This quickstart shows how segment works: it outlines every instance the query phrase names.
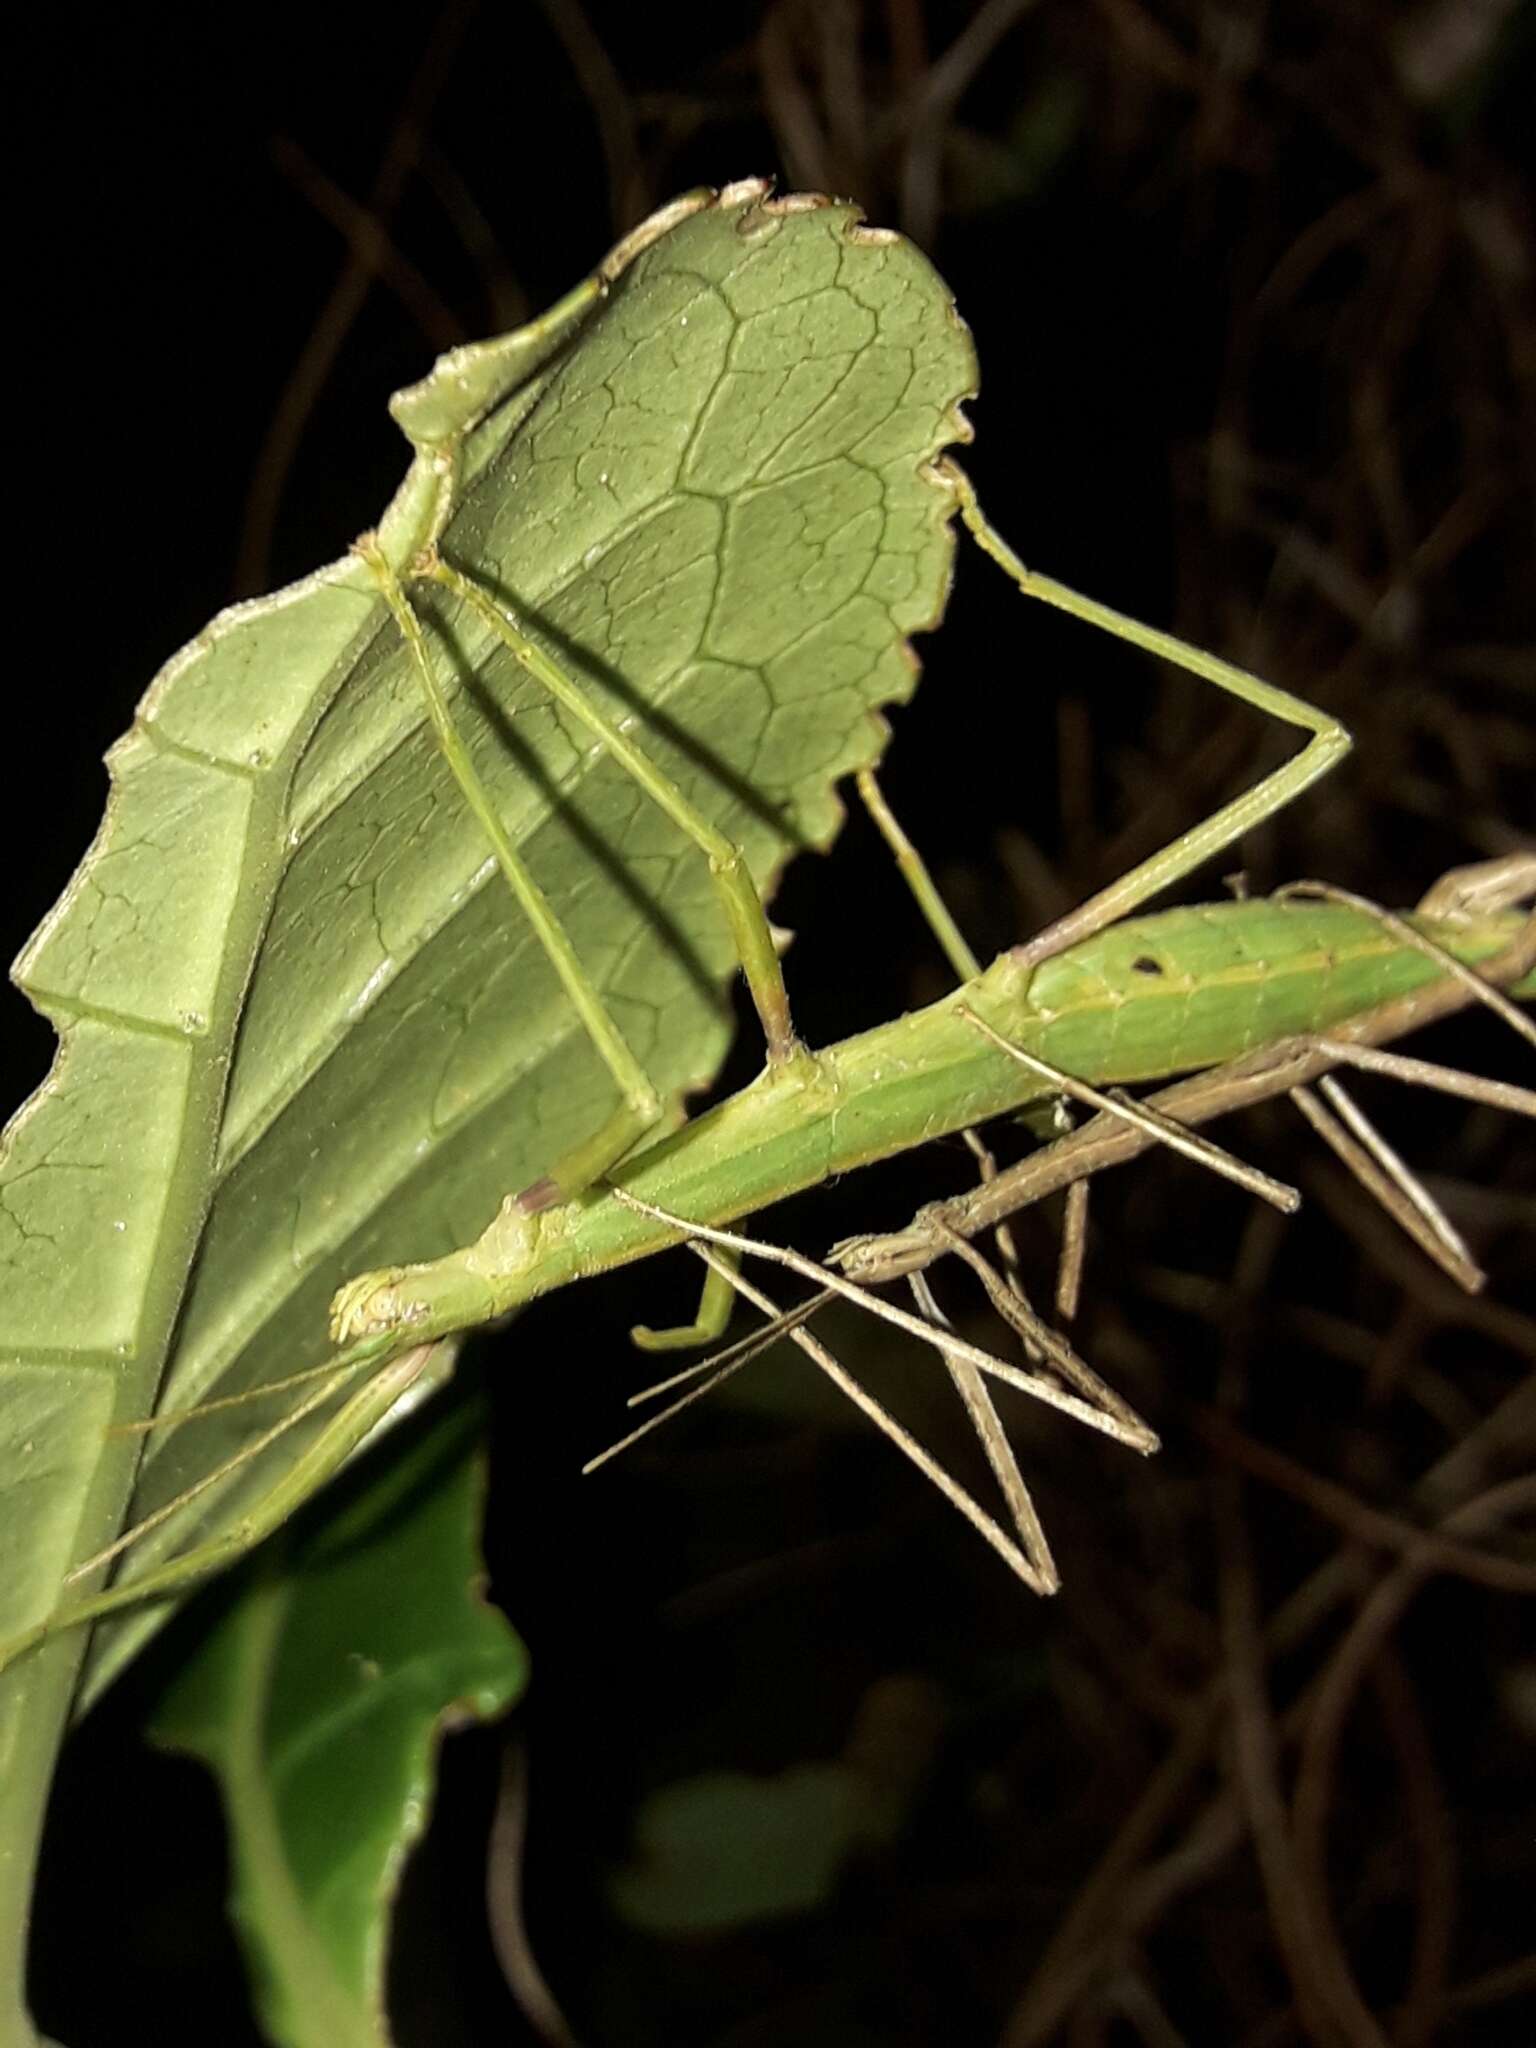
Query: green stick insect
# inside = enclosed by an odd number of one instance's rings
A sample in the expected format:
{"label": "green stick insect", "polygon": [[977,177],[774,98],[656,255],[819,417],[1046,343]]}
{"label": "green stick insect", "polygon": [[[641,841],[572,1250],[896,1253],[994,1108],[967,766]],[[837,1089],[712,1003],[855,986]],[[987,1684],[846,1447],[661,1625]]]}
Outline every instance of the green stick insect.
{"label": "green stick insect", "polygon": [[[582,654],[483,568],[484,530],[462,545],[468,463],[459,444],[425,437],[429,453],[378,534],[359,542],[343,579],[388,619],[441,762],[618,1098],[612,1111],[556,1148],[470,1244],[416,1264],[380,1267],[346,1281],[330,1306],[335,1355],[311,1372],[270,1379],[257,1393],[305,1387],[284,1417],[69,1572],[64,1605],[0,1643],[6,1662],[60,1628],[174,1592],[249,1548],[307,1499],[399,1402],[448,1366],[454,1338],[556,1288],[691,1240],[711,1268],[697,1320],[684,1331],[636,1334],[649,1349],[707,1343],[722,1331],[733,1295],[764,1301],[722,1253],[757,1248],[727,1228],[735,1220],[829,1177],[1034,1104],[1264,1056],[1330,1032],[1370,1041],[1368,1019],[1491,963],[1516,998],[1536,995],[1530,921],[1512,906],[1525,875],[1496,898],[1437,906],[1410,925],[1346,902],[1284,897],[1146,914],[1145,904],[1313,785],[1349,748],[1343,728],[1304,700],[1026,569],[990,526],[963,471],[935,448],[921,466],[937,528],[957,519],[1021,591],[1180,667],[1307,735],[1299,754],[1053,926],[981,970],[864,767],[860,786],[961,981],[956,992],[927,1008],[820,1051],[802,1044],[751,857],[662,762],[644,724],[592,685]],[[512,665],[575,746],[619,772],[700,863],[761,1023],[768,1057],[758,1080],[702,1117],[659,1136],[667,1102],[562,912],[537,878],[465,728],[482,662]],[[1013,1523],[1006,1532],[945,1477],[801,1326],[815,1302],[781,1323],[944,1490],[1028,1585],[1051,1593],[1059,1576],[986,1387],[997,1378],[1144,1452],[1154,1436],[1010,1285],[991,1290],[1038,1362],[1011,1366],[949,1333],[919,1288],[920,1315],[880,1311],[939,1349],[986,1447]],[[199,1496],[213,1496],[298,1424],[314,1425],[279,1472],[212,1537],[158,1560],[153,1549]],[[805,218],[807,202],[768,203],[760,186],[720,194],[718,209],[742,236]],[[91,1581],[131,1543],[147,1561],[121,1585],[92,1593]],[[964,1229],[943,1220],[928,1228],[928,1248],[977,1259]],[[159,1426],[233,1408],[245,1392],[176,1409]],[[831,1289],[870,1299],[855,1282],[781,1253]],[[646,229],[648,248],[704,204],[694,200]],[[800,374],[792,355],[755,366],[768,385]],[[1160,1115],[1116,1102],[1105,1112],[1145,1131]],[[714,1364],[727,1370],[761,1345],[757,1338]],[[469,355],[457,375],[469,385],[486,367]],[[1287,1194],[1250,1173],[1246,1183],[1283,1202]],[[1225,1159],[1209,1142],[1191,1140],[1213,1164]],[[818,432],[835,416],[835,378]],[[1508,1090],[1506,1107],[1536,1106]],[[1165,1117],[1158,1136],[1181,1142]],[[865,1275],[886,1277],[866,1253]]]}

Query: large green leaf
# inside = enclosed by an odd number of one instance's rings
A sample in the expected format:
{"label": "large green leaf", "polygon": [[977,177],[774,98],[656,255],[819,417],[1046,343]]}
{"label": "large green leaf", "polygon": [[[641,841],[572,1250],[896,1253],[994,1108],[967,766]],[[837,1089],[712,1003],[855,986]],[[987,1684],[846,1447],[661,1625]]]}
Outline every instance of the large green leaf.
{"label": "large green leaf", "polygon": [[158,1741],[201,1757],[220,1779],[230,1837],[233,1911],[254,1976],[267,2032],[289,2048],[376,2048],[390,2037],[383,2002],[386,1923],[405,1854],[424,1826],[431,1802],[435,1743],[450,1714],[490,1718],[510,1705],[526,1683],[526,1654],[504,1619],[475,1595],[482,1480],[479,1403],[460,1403],[422,1429],[391,1440],[368,1461],[338,1513],[306,1517],[262,1551],[244,1586],[180,1672],[156,1713],[151,1732]]}
{"label": "large green leaf", "polygon": [[[61,1035],[55,1069],[6,1134],[0,1199],[0,1640],[53,1611],[64,1571],[194,1484],[272,1420],[279,1403],[236,1409],[148,1439],[106,1436],[107,1423],[190,1406],[292,1373],[324,1356],[327,1297],[357,1269],[439,1253],[481,1228],[503,1192],[528,1182],[611,1108],[614,1091],[489,863],[435,751],[394,629],[363,565],[351,557],[270,598],[225,612],[161,673],[111,760],[112,794],[98,841],[18,966],[18,980]],[[832,783],[881,751],[879,705],[906,696],[916,673],[905,636],[939,617],[952,558],[948,499],[927,464],[965,429],[957,408],[975,381],[970,341],[939,278],[907,243],[860,227],[853,209],[744,187],[687,197],[648,222],[546,318],[501,341],[457,352],[393,406],[418,454],[379,534],[400,567],[428,540],[506,595],[745,851],[763,885],[797,846],[827,844],[841,816]],[[716,1067],[728,1035],[729,941],[704,863],[458,606],[432,598],[433,641],[458,649],[457,714],[515,837],[632,1042],[673,1106]],[[59,1638],[0,1677],[0,1942],[14,1944],[57,1730],[75,1686],[78,1640]],[[206,1532],[267,1476],[257,1463],[170,1516],[125,1561],[127,1577]],[[156,1619],[144,1609],[97,1633],[92,1684],[100,1684]]]}

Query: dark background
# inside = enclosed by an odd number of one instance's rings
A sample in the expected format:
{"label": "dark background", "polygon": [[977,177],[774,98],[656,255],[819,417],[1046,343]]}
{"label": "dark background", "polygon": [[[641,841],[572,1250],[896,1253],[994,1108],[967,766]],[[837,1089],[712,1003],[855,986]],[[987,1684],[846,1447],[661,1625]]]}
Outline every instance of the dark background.
{"label": "dark background", "polygon": [[[930,250],[978,336],[984,383],[969,468],[1026,559],[1329,704],[1357,733],[1352,762],[1243,850],[1254,887],[1317,873],[1396,904],[1448,867],[1529,841],[1536,765],[1531,526],[1536,319],[1522,136],[1532,98],[1532,7],[1039,0],[1035,7],[857,0],[756,7],[483,5],[53,14],[21,51],[9,218],[14,313],[11,731],[21,790],[7,813],[6,941],[14,953],[89,842],[105,792],[98,762],[158,665],[223,603],[330,558],[376,516],[404,464],[382,402],[442,348],[540,310],[651,208],[689,186],[759,173],[849,195]],[[1306,1190],[1304,1217],[1284,1227],[1177,1161],[1144,1161],[1102,1190],[1082,1344],[1165,1436],[1153,1466],[1028,1415],[1019,1442],[1068,1584],[1048,1610],[1034,1605],[901,1464],[784,1369],[749,1403],[710,1406],[598,1481],[574,1473],[619,1426],[630,1320],[662,1320],[689,1280],[642,1272],[525,1317],[502,1353],[489,1547],[497,1592],[534,1653],[534,1689],[507,1729],[450,1743],[439,1820],[408,1881],[395,1958],[402,2043],[536,2040],[485,1930],[486,1865],[504,1955],[520,1869],[528,1940],[583,2044],[1218,2043],[1512,2041],[1527,2033],[1536,1648],[1498,1569],[1436,1573],[1368,1643],[1355,1624],[1401,1555],[1367,1510],[1419,1526],[1530,1464],[1532,1146],[1507,1120],[1393,1090],[1364,1091],[1488,1264],[1488,1295],[1470,1303],[1417,1259],[1285,1112],[1249,1119],[1230,1141]],[[985,956],[1098,885],[1276,760],[1284,743],[1252,716],[1025,606],[971,557],[913,707],[897,714],[886,787]],[[254,2039],[218,1902],[221,1845],[211,1789],[134,1737],[152,1671],[121,1687],[71,1746],[44,1872],[35,1996],[40,2021],[70,2045]],[[903,1799],[895,1841],[850,1865],[817,1913],[665,1941],[623,1923],[605,1891],[648,1791],[713,1767],[768,1774],[847,1753],[854,1724]],[[800,863],[778,901],[800,1025],[825,1041],[940,993],[940,968],[867,824],[854,816],[830,866]],[[786,1208],[771,1233],[813,1248],[965,1182],[965,1155],[949,1146]],[[15,998],[4,1009],[8,1102],[41,1078],[49,1033]],[[1517,1055],[1476,1019],[1426,1039],[1426,1054],[1513,1073]],[[335,296],[365,217],[384,238],[383,273],[343,312]],[[1321,1567],[1333,1575],[1272,1658],[1254,1634]],[[942,1454],[964,1460],[954,1421],[937,1405],[921,1419]],[[1049,1272],[1048,1218],[1024,1232],[1026,1256]],[[874,1340],[848,1328],[844,1356],[878,1371]]]}

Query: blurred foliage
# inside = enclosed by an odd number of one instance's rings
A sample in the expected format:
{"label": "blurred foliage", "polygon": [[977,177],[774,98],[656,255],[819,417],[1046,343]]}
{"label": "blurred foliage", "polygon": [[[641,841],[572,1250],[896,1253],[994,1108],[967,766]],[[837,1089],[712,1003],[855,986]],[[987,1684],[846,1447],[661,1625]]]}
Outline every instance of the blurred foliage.
{"label": "blurred foliage", "polygon": [[312,1510],[284,1529],[233,1587],[219,1589],[219,1618],[176,1671],[149,1724],[155,1742],[200,1758],[220,1779],[231,1838],[231,1910],[240,1928],[265,2025],[274,2041],[295,2044],[377,2043],[389,2037],[381,2009],[390,1911],[404,1860],[430,1815],[439,1738],[451,1726],[496,1719],[525,1687],[527,1660],[507,1622],[479,1596],[478,1532],[484,1492],[481,1405],[459,1392],[373,1449],[323,1513]]}

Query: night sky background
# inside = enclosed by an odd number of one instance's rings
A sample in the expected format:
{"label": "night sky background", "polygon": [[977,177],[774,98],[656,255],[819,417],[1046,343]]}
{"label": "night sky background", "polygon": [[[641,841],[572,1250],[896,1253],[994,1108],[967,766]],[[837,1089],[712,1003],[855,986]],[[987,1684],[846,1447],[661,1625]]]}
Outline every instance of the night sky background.
{"label": "night sky background", "polygon": [[[15,342],[10,732],[22,786],[4,813],[8,958],[57,895],[101,816],[104,753],[159,665],[221,605],[329,560],[377,516],[405,463],[383,402],[442,349],[540,311],[666,198],[754,173],[849,196],[929,250],[977,335],[983,381],[968,464],[994,519],[1031,563],[1326,703],[1356,732],[1356,757],[1242,852],[1254,889],[1313,873],[1400,905],[1451,866],[1531,843],[1536,736],[1531,510],[1536,474],[1536,262],[1521,145],[1535,86],[1531,5],[862,0],[754,6],[446,5],[370,11],[278,2],[262,9],[35,18],[18,53],[9,218]],[[1361,1092],[1470,1237],[1491,1284],[1471,1303],[1416,1257],[1285,1109],[1252,1116],[1226,1138],[1308,1196],[1287,1225],[1176,1160],[1141,1161],[1102,1190],[1080,1344],[1163,1434],[1152,1465],[1027,1413],[1018,1440],[1067,1583],[1049,1609],[1030,1603],[939,1500],[791,1364],[690,1417],[596,1481],[576,1468],[621,1428],[633,1320],[664,1321],[693,1285],[680,1260],[546,1303],[474,1355],[496,1402],[488,1553],[495,1592],[532,1650],[533,1689],[507,1725],[448,1743],[439,1816],[407,1879],[395,1951],[397,2032],[404,2047],[573,2039],[588,2048],[1090,2044],[1470,2043],[1528,2038],[1536,1644],[1503,1570],[1432,1573],[1362,1662],[1333,1753],[1307,1735],[1319,1689],[1345,1684],[1358,1614],[1400,1556],[1365,1510],[1417,1527],[1531,1465],[1533,1144],[1510,1120],[1383,1087]],[[1033,617],[992,570],[967,555],[916,701],[896,714],[885,786],[984,958],[1102,883],[1280,758],[1275,728],[1061,620]],[[154,1658],[95,1713],[67,1754],[43,1874],[34,2000],[40,2023],[69,2046],[258,2040],[220,1909],[222,1839],[211,1785],[138,1741]],[[712,1768],[761,1773],[874,1753],[902,1796],[893,1839],[847,1866],[815,1911],[662,1938],[621,1915],[610,1889],[648,1792]],[[776,902],[800,1028],[822,1043],[941,994],[942,969],[867,821],[854,814],[829,863],[801,861]],[[814,1249],[967,1183],[967,1155],[950,1145],[784,1207],[768,1234]],[[1277,1657],[1242,1661],[1252,1631],[1330,1560],[1339,1582]],[[1486,1019],[1463,1019],[1415,1049],[1513,1077],[1521,1055]],[[7,1103],[42,1078],[51,1035],[14,995],[3,1006]],[[326,326],[362,208],[389,239],[387,272]],[[570,2032],[540,2032],[512,1952],[519,1862],[523,1930]],[[939,1454],[964,1463],[963,1423],[934,1400],[920,1419]],[[878,1376],[880,1343],[840,1324],[834,1348]],[[1048,1277],[1054,1215],[1022,1230],[1026,1263]],[[1003,1341],[955,1281],[944,1300],[980,1341]],[[1479,1535],[1490,1556],[1522,1552],[1513,1524]],[[1419,1483],[1463,1442],[1447,1491]],[[1207,1713],[1217,1681],[1247,1704]]]}

